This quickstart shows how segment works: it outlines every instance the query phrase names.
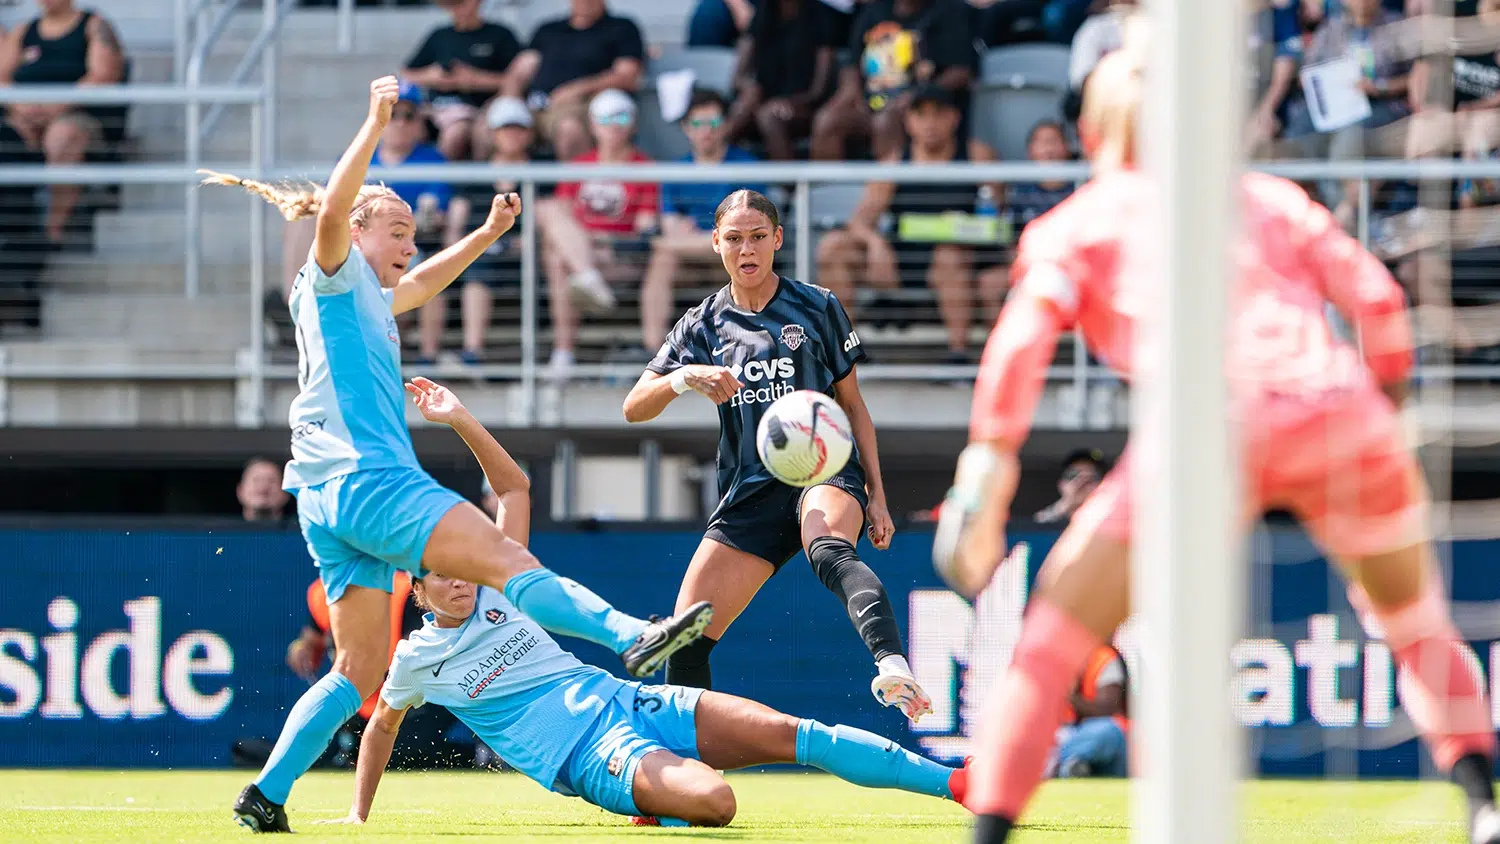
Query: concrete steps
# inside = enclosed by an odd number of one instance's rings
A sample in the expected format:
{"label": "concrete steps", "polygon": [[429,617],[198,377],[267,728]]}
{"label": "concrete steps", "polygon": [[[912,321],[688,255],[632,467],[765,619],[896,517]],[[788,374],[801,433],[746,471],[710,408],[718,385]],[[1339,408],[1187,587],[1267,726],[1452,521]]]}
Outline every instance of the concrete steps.
{"label": "concrete steps", "polygon": [[[131,294],[182,295],[185,289],[185,268],[180,262],[182,256],[143,256],[147,259],[137,263],[113,258],[107,262],[95,256],[62,254],[51,258],[44,276],[44,284],[50,289],[67,294]],[[248,264],[203,265],[200,272],[199,289],[201,294],[244,295],[248,307],[248,289],[251,282]],[[159,261],[166,257],[180,263],[155,263],[152,259]]]}
{"label": "concrete steps", "polygon": [[143,349],[231,351],[248,345],[250,333],[248,295],[204,295],[190,300],[179,294],[82,293],[51,292],[43,296],[42,317],[49,337],[58,340],[92,341],[111,340],[126,341]]}

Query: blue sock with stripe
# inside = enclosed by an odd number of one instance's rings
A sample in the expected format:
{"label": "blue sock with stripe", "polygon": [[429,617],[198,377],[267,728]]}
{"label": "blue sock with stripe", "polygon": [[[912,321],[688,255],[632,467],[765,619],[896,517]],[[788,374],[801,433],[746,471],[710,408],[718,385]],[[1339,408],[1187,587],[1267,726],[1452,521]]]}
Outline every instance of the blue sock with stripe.
{"label": "blue sock with stripe", "polygon": [[564,578],[545,568],[527,571],[509,578],[504,587],[504,594],[511,603],[550,632],[582,639],[608,647],[618,654],[630,647],[646,628],[647,622],[620,612],[591,590],[568,578]]}
{"label": "blue sock with stripe", "polygon": [[889,788],[950,799],[949,779],[954,770],[910,752],[894,742],[863,730],[842,725],[828,726],[811,719],[804,719],[799,723],[796,741],[796,760],[798,764],[815,767],[856,785],[874,788]]}
{"label": "blue sock with stripe", "polygon": [[278,740],[265,766],[255,782],[267,799],[279,804],[285,804],[293,784],[322,754],[340,727],[357,712],[362,702],[355,685],[341,674],[330,672],[304,693],[290,711]]}

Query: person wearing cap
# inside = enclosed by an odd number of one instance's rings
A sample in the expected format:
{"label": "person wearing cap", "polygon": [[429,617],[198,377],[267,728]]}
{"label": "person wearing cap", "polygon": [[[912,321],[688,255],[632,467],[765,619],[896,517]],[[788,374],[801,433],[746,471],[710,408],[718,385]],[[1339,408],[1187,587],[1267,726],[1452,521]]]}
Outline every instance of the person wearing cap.
{"label": "person wearing cap", "polygon": [[[494,195],[519,191],[521,185],[508,175],[514,166],[530,162],[530,149],[534,141],[533,116],[522,100],[499,96],[487,106],[483,122],[490,136],[486,143],[490,151],[488,161],[495,169],[497,179],[492,183],[459,185],[450,207],[448,222],[453,240],[482,223],[488,214]],[[521,280],[521,247],[526,220],[519,216],[512,228],[463,272],[460,300],[462,335],[461,361],[469,366],[482,363],[492,311],[492,289],[503,287],[518,287]],[[447,321],[447,303],[445,294],[432,299],[424,309],[424,316],[430,309],[434,314],[421,325],[421,349],[437,353]],[[539,196],[546,186],[538,186]]]}
{"label": "person wearing cap", "polygon": [[[660,190],[659,184],[624,182],[612,179],[593,179],[559,185],[554,199],[539,204],[538,217],[543,244],[543,264],[548,278],[554,341],[547,376],[556,383],[568,380],[575,360],[578,316],[574,301],[599,311],[612,309],[615,299],[607,281],[622,281],[639,276],[644,253],[650,249],[650,236],[658,230]],[[637,105],[626,92],[609,88],[592,97],[588,110],[595,149],[571,160],[576,165],[624,165],[651,162],[633,143]],[[600,267],[608,268],[609,280]]]}
{"label": "person wearing cap", "polygon": [[1058,482],[1059,500],[1035,514],[1034,520],[1041,524],[1067,523],[1075,512],[1099,484],[1105,470],[1103,454],[1099,449],[1079,449],[1067,455],[1064,460]]}
{"label": "person wearing cap", "polygon": [[882,160],[901,149],[903,142],[903,117],[916,86],[928,82],[951,93],[963,114],[967,112],[970,87],[978,67],[979,57],[974,45],[969,6],[962,0],[868,0],[857,18],[850,36],[851,63],[842,68],[836,93],[817,113],[813,123],[811,157],[816,160],[844,160],[848,154],[848,141],[868,138],[875,158]]}
{"label": "person wearing cap", "polygon": [[451,16],[451,23],[433,29],[407,62],[400,75],[405,80],[421,86],[432,94],[431,118],[437,129],[437,146],[449,161],[468,160],[474,153],[474,135],[483,133],[481,116],[485,103],[504,88],[511,63],[521,51],[521,45],[512,30],[498,23],[487,21],[481,15],[481,0],[434,0],[435,5],[444,8]]}
{"label": "person wearing cap", "polygon": [[[973,320],[975,299],[973,232],[966,229],[984,221],[974,218],[978,196],[973,185],[901,184],[870,182],[845,228],[829,232],[818,245],[819,281],[847,304],[855,300],[856,279],[877,289],[927,286],[933,290],[947,336],[948,363],[968,363],[968,333]],[[951,92],[937,85],[923,85],[912,91],[904,117],[909,144],[882,161],[893,166],[991,160],[993,156],[988,147],[974,139],[961,141],[957,135],[961,112]],[[895,220],[895,230],[888,235],[879,230],[880,221],[887,213]],[[994,234],[982,232],[993,244]]]}
{"label": "person wearing cap", "polygon": [[614,89],[631,93],[641,87],[646,51],[640,29],[632,20],[608,14],[604,0],[571,0],[569,15],[541,24],[511,68],[506,94],[525,99],[538,116],[541,135],[554,147],[558,161],[570,161],[588,150],[590,143],[588,104],[599,92]]}
{"label": "person wearing cap", "polygon": [[[765,194],[766,185],[735,182],[707,182],[661,186],[661,233],[651,241],[651,254],[642,284],[641,301],[642,344],[639,357],[642,363],[648,362],[665,341],[674,310],[673,284],[684,262],[690,263],[700,282],[716,278],[722,264],[713,247],[711,236],[717,206],[734,191],[743,188]],[[755,162],[756,156],[728,142],[726,120],[728,106],[722,95],[713,90],[695,89],[680,125],[689,141],[691,150],[681,161],[703,165]]]}

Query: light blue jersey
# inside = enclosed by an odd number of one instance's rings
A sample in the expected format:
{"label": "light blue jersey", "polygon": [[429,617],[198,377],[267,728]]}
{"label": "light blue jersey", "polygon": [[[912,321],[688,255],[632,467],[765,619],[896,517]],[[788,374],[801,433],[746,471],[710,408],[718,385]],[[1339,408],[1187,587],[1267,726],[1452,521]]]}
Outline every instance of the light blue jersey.
{"label": "light blue jersey", "polygon": [[289,411],[292,459],[283,475],[285,490],[316,485],[361,470],[385,468],[419,468],[405,420],[405,404],[400,369],[400,339],[391,307],[393,291],[381,287],[378,277],[358,248],[352,245],[347,259],[333,276],[325,275],[310,254],[293,287],[289,301],[299,355],[299,392]]}
{"label": "light blue jersey", "polygon": [[447,708],[510,765],[549,789],[556,790],[558,775],[579,742],[589,732],[606,706],[629,684],[600,669],[586,665],[560,647],[535,621],[521,613],[498,591],[481,585],[476,591],[474,613],[458,628],[439,628],[430,612],[423,626],[399,643],[381,694],[386,703],[397,710],[433,702]]}

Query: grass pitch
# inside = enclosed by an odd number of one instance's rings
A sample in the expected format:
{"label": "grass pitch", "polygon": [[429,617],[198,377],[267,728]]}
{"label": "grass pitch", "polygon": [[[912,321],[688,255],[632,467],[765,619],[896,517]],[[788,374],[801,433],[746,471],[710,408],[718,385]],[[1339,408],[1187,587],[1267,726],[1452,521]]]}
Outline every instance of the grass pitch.
{"label": "grass pitch", "polygon": [[[342,773],[316,773],[300,781],[291,806],[291,821],[300,841],[343,840],[395,843],[459,835],[473,841],[618,842],[665,838],[754,842],[868,842],[914,844],[967,841],[967,813],[951,803],[897,792],[859,789],[825,775],[808,773],[730,775],[739,800],[739,817],[726,829],[640,829],[580,801],[550,794],[517,774],[464,773],[386,774],[369,825],[358,827],[313,825],[315,820],[341,817],[348,807],[353,777]],[[135,772],[0,770],[0,838],[17,842],[197,842],[249,838],[230,819],[229,805],[250,775],[227,771]],[[1446,783],[1265,781],[1247,784],[1243,814],[1244,841],[1283,844],[1326,842],[1462,844],[1462,801],[1456,789]],[[1123,781],[1054,781],[1043,789],[1018,840],[1025,844],[1129,841],[1128,787]]]}

